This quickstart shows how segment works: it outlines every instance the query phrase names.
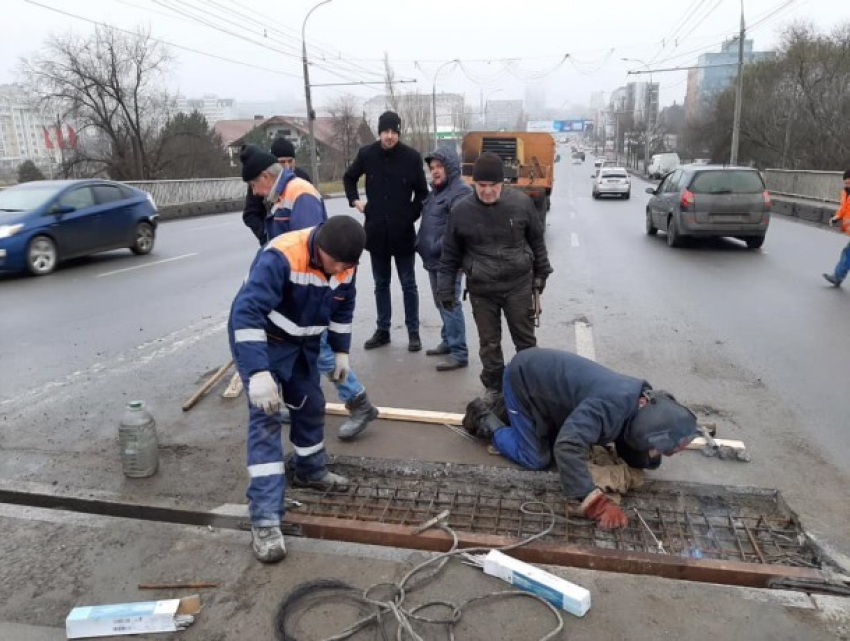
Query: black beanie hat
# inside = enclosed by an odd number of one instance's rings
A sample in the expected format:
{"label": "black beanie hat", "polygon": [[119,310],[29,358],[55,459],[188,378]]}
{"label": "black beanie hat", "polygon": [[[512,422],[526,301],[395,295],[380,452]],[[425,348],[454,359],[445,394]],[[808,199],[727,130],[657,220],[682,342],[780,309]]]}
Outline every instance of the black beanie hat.
{"label": "black beanie hat", "polygon": [[359,260],[366,244],[366,234],[362,225],[352,217],[345,215],[337,215],[329,219],[321,225],[315,236],[316,245],[334,259],[340,262],[356,264]]}
{"label": "black beanie hat", "polygon": [[400,133],[401,127],[401,120],[398,114],[392,111],[386,111],[379,116],[378,125],[378,129],[379,133],[387,130],[391,130]]}
{"label": "black beanie hat", "polygon": [[240,160],[242,164],[242,178],[245,183],[255,179],[264,171],[273,165],[278,163],[277,157],[266,151],[254,145],[243,145],[240,150]]}
{"label": "black beanie hat", "polygon": [[474,182],[489,182],[500,183],[504,181],[504,166],[502,161],[499,156],[492,152],[484,152],[479,157],[474,164],[472,177]]}
{"label": "black beanie hat", "polygon": [[271,154],[278,158],[288,157],[293,158],[295,157],[295,149],[293,143],[284,137],[276,137],[273,141],[270,148]]}

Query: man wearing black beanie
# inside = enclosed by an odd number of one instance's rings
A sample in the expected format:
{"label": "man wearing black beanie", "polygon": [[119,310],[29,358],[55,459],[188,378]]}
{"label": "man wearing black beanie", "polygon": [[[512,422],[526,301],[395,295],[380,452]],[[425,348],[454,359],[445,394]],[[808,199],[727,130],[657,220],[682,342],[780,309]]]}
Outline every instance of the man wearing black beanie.
{"label": "man wearing black beanie", "polygon": [[[403,293],[406,326],[409,338],[408,350],[414,352],[422,350],[419,332],[419,302],[415,274],[415,249],[416,233],[414,224],[421,214],[423,200],[428,194],[422,159],[416,150],[400,142],[401,120],[396,112],[388,111],[380,115],[378,123],[379,141],[360,148],[354,161],[344,174],[343,181],[349,205],[365,216],[364,226],[367,236],[366,248],[370,255],[374,281],[377,312],[377,326],[374,335],[363,345],[367,350],[389,344],[392,315],[390,286],[392,278],[392,262],[394,258]],[[365,174],[367,178],[365,187],[367,202],[360,199],[357,182]]]}
{"label": "man wearing black beanie", "polygon": [[452,208],[444,239],[438,278],[437,298],[445,308],[450,309],[456,304],[455,287],[458,269],[464,270],[480,342],[479,353],[482,363],[481,381],[487,389],[495,392],[501,390],[504,365],[501,318],[503,313],[517,352],[536,346],[534,318],[534,291],[541,293],[552,270],[548,260],[542,221],[531,199],[520,191],[504,185],[504,164],[499,156],[491,152],[480,154],[473,167],[473,195],[462,200]]}

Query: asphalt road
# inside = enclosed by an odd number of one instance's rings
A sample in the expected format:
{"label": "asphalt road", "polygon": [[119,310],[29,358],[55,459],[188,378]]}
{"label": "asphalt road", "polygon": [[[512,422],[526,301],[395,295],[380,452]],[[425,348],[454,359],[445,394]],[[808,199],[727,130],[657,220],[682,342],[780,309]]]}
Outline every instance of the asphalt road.
{"label": "asphalt road", "polygon": [[[555,271],[544,294],[539,344],[579,352],[673,392],[705,419],[717,422],[721,436],[745,440],[754,458],[751,464],[712,460],[692,453],[666,461],[659,477],[780,488],[815,534],[850,555],[846,526],[850,512],[843,495],[850,479],[850,434],[846,429],[850,403],[843,380],[850,337],[842,328],[850,302],[849,293],[828,287],[819,274],[831,268],[847,238],[829,231],[774,217],[763,250],[750,251],[739,241],[700,242],[683,249],[668,249],[663,233],[651,238],[644,235],[645,183],[634,178],[632,200],[591,200],[592,156],[583,164],[559,163],[546,238]],[[202,379],[228,359],[224,326],[228,307],[257,246],[237,213],[163,223],[152,256],[136,257],[124,250],[76,262],[45,278],[0,277],[0,439],[4,452],[4,477],[41,481],[52,477],[83,488],[125,489],[114,451],[115,428],[125,400],[142,397],[154,405],[164,447],[164,473],[150,483],[133,485],[133,490],[196,496],[215,501],[239,501],[243,490],[244,406],[207,399],[188,415],[178,409]],[[352,363],[377,404],[458,411],[480,390],[477,340],[470,314],[467,319],[472,357],[470,369],[440,374],[433,371],[433,359],[406,353],[400,292],[394,283],[394,340],[391,346],[365,353],[361,346],[374,328],[375,315],[367,257],[360,272]],[[503,464],[445,430],[439,440],[423,427],[384,425],[371,428],[354,444],[331,443],[331,451],[360,455]],[[426,347],[438,341],[439,323],[424,274],[419,278],[423,337]],[[351,212],[343,199],[327,201],[331,215]]]}

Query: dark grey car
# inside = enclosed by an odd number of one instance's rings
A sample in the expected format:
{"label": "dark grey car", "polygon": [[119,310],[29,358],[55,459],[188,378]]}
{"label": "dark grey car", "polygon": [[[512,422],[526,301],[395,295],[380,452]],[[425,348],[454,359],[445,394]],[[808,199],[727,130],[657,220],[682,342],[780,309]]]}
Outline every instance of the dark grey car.
{"label": "dark grey car", "polygon": [[706,165],[686,165],[668,174],[656,188],[647,188],[646,192],[652,195],[646,207],[646,233],[653,236],[660,229],[666,231],[668,245],[679,248],[688,237],[714,237],[729,236],[741,239],[752,249],[762,247],[769,224],[771,201],[760,174],[757,169]]}

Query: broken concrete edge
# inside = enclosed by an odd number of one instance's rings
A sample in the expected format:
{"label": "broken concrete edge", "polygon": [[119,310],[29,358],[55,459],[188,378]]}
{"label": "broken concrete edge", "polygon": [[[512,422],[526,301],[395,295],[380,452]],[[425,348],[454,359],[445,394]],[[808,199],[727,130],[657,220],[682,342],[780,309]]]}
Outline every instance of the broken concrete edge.
{"label": "broken concrete edge", "polygon": [[[184,203],[158,207],[159,221],[177,220],[192,217],[239,212],[243,210],[245,202],[243,198],[206,202]],[[337,192],[323,195],[323,199],[343,198],[345,194]]]}

